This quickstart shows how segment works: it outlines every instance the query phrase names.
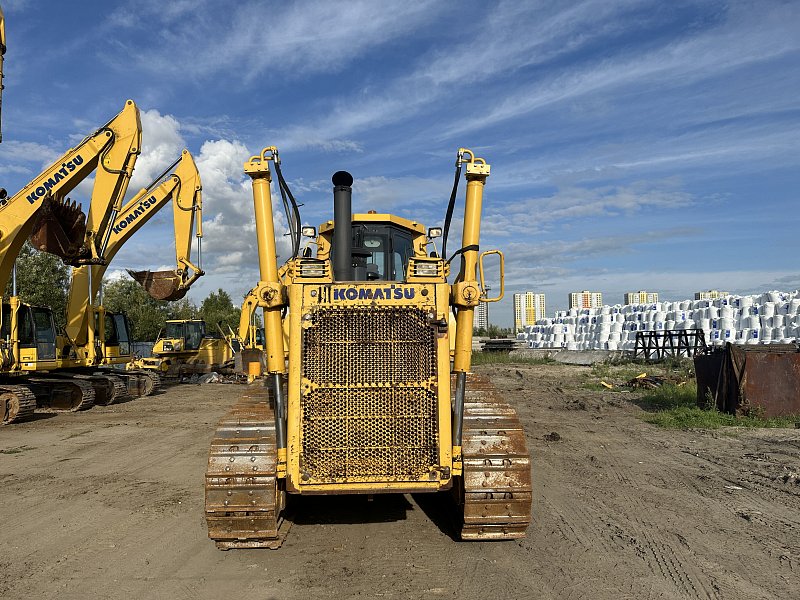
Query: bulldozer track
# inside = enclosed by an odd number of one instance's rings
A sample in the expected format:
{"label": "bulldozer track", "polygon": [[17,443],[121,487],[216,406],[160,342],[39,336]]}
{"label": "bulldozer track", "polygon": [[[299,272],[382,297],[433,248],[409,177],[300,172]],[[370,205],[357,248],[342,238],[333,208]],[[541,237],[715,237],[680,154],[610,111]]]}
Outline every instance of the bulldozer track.
{"label": "bulldozer track", "polygon": [[149,396],[160,388],[162,384],[160,375],[150,370],[140,369],[138,370],[117,371],[97,371],[96,374],[107,375],[113,372],[113,376],[121,379],[126,388],[126,394],[136,397],[140,397]]}
{"label": "bulldozer track", "polygon": [[24,386],[20,385],[0,385],[0,411],[2,411],[2,425],[17,423],[29,419],[33,416],[36,405],[36,398],[34,394]]}
{"label": "bulldozer track", "polygon": [[95,394],[93,386],[88,382],[73,378],[47,377],[31,377],[26,380],[26,384],[36,396],[37,407],[60,411],[77,411],[89,409],[94,405]]}
{"label": "bulldozer track", "polygon": [[457,503],[463,509],[460,536],[464,540],[502,540],[523,538],[530,522],[532,495],[530,460],[521,423],[514,408],[502,400],[495,388],[486,378],[470,373],[467,377],[464,413],[462,450],[463,462],[463,475],[453,484]]}
{"label": "bulldozer track", "polygon": [[205,510],[209,536],[220,549],[247,548],[279,548],[291,524],[284,516],[286,496],[277,479],[277,456],[274,412],[271,406],[271,393],[260,381],[250,385],[241,398],[219,422],[210,449],[205,482]]}

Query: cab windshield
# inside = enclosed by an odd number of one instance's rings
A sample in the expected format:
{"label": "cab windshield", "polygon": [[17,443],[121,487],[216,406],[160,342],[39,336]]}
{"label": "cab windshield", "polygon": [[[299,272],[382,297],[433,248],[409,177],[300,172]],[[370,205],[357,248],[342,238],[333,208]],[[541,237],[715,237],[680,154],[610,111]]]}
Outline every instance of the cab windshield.
{"label": "cab windshield", "polygon": [[[410,232],[393,224],[354,223],[352,229],[352,247],[355,281],[404,281],[409,258],[413,255],[412,236]],[[332,244],[331,257],[336,253],[335,244]]]}

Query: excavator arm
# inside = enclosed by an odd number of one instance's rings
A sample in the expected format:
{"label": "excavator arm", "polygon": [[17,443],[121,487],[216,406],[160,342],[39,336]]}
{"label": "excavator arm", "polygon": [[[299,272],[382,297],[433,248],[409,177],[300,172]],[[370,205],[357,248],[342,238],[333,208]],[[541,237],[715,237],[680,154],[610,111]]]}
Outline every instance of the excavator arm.
{"label": "excavator arm", "polygon": [[89,345],[91,354],[93,345],[88,341],[94,337],[94,331],[90,331],[90,314],[109,263],[129,238],[166,204],[172,199],[176,256],[176,271],[143,272],[150,274],[144,284],[154,298],[172,300],[183,297],[191,285],[205,272],[190,260],[193,231],[199,242],[202,237],[202,187],[199,173],[189,150],[184,150],[180,158],[150,185],[139,192],[119,210],[109,228],[109,234],[104,254],[104,264],[83,265],[73,268],[67,307],[67,323],[65,329],[68,338],[79,347]]}
{"label": "excavator arm", "polygon": [[255,332],[257,328],[253,318],[256,310],[259,306],[258,297],[256,296],[255,289],[251,289],[247,294],[241,307],[240,320],[238,331],[238,338],[243,346],[251,348],[255,346]]}
{"label": "excavator arm", "polygon": [[[124,108],[116,117],[64,154],[12,197],[0,201],[0,290],[4,289],[9,280],[15,260],[28,236],[37,249],[56,254],[72,263],[100,262],[103,249],[102,245],[111,232],[108,223],[113,212],[105,209],[109,206],[119,206],[126,191],[141,144],[141,125],[138,108],[132,100],[128,100]],[[88,221],[78,206],[66,199],[67,194],[96,169]]]}

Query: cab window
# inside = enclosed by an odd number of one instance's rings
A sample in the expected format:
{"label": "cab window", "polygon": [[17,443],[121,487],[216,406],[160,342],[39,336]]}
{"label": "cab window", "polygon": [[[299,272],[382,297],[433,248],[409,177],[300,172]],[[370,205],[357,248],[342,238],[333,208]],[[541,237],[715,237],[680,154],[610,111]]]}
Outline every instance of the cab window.
{"label": "cab window", "polygon": [[167,322],[165,329],[165,339],[169,339],[184,338],[184,324],[179,322]]}
{"label": "cab window", "polygon": [[203,323],[195,321],[197,322],[190,322],[186,323],[186,333],[185,348],[188,350],[194,350],[198,349],[205,332],[204,333]]}
{"label": "cab window", "polygon": [[381,280],[385,279],[386,267],[386,236],[367,234],[363,238],[363,248],[370,254],[366,258],[366,270],[367,280]]}

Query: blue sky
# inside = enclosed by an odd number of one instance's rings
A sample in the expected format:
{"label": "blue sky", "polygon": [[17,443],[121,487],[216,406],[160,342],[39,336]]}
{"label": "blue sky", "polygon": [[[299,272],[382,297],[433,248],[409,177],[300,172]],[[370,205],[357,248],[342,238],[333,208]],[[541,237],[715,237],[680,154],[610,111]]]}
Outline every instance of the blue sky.
{"label": "blue sky", "polygon": [[[196,302],[220,286],[237,302],[258,279],[250,186],[242,174],[242,162],[268,144],[280,148],[284,174],[300,203],[304,223],[316,225],[332,216],[330,174],[343,168],[354,174],[354,210],[389,211],[437,226],[443,221],[458,146],[470,147],[493,166],[486,188],[482,247],[505,250],[507,300],[491,308],[492,322],[511,324],[510,292],[533,290],[547,293],[548,312],[565,307],[570,290],[602,290],[606,304],[620,302],[625,291],[649,289],[667,300],[685,299],[700,289],[718,288],[741,294],[800,288],[797,253],[800,168],[800,2],[643,1],[529,2],[206,2],[199,0],[65,3],[3,0],[8,43],[0,152],[0,183],[13,194],[65,150],[120,111],[126,98],[134,98],[142,111],[144,141],[130,193],[147,184],[187,147],[195,157],[203,178],[205,219],[204,263],[207,273],[189,294]],[[113,261],[112,268],[164,268],[170,264],[170,211],[164,210],[134,237]],[[85,201],[86,184],[72,195]]]}

